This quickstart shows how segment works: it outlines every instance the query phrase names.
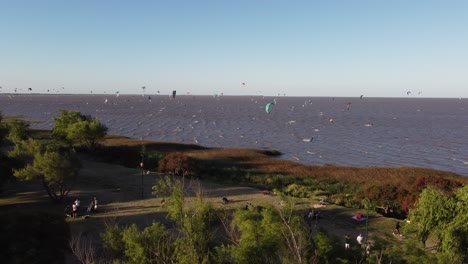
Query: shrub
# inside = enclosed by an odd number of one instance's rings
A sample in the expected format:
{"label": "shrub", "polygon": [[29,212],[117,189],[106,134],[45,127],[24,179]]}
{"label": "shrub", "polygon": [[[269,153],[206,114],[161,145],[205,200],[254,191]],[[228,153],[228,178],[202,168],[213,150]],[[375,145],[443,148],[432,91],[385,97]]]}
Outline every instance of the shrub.
{"label": "shrub", "polygon": [[310,188],[308,188],[308,187],[296,184],[291,184],[287,186],[285,192],[293,197],[304,198],[310,197]]}
{"label": "shrub", "polygon": [[118,257],[122,256],[124,251],[125,245],[124,241],[123,240],[123,234],[122,236],[123,231],[118,225],[114,224],[112,225],[108,225],[106,228],[104,233],[101,233],[101,237],[103,241],[104,249],[111,253],[112,256]]}
{"label": "shrub", "polygon": [[181,176],[196,175],[198,171],[198,167],[194,160],[190,157],[183,154],[179,152],[175,152],[167,155],[159,161],[158,166],[159,171]]}

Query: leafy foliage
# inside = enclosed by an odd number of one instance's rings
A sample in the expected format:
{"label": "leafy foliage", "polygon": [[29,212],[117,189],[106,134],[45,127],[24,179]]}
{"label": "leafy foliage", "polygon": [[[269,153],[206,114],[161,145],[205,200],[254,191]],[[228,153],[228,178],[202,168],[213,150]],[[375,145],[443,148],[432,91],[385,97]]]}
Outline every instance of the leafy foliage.
{"label": "leafy foliage", "polygon": [[95,148],[98,141],[103,138],[106,134],[108,129],[105,125],[101,124],[98,120],[93,118],[89,115],[84,115],[77,111],[73,111],[61,110],[58,117],[53,118],[53,126],[52,131],[53,135],[60,139],[64,140],[70,143],[77,142],[81,143],[85,145],[91,150]]}
{"label": "leafy foliage", "polygon": [[104,244],[105,249],[110,252],[116,257],[120,257],[125,256],[128,263],[142,264],[159,263],[173,263],[174,246],[173,245],[174,242],[170,234],[162,224],[158,223],[154,223],[140,232],[135,224],[133,224],[126,228],[122,229],[115,225],[108,226],[105,232],[101,234]]}
{"label": "leafy foliage", "polygon": [[279,251],[281,244],[281,232],[277,232],[281,229],[281,221],[279,215],[271,208],[265,208],[259,212],[256,210],[238,210],[234,217],[233,223],[237,228],[241,235],[235,246],[232,247],[232,253],[235,263],[280,263],[280,256],[276,253]]}
{"label": "leafy foliage", "polygon": [[15,143],[20,141],[25,140],[29,137],[29,126],[30,126],[29,122],[28,122],[21,120],[17,120],[15,119],[10,122],[8,126],[8,134],[7,139]]}
{"label": "leafy foliage", "polygon": [[442,262],[459,263],[465,263],[468,259],[466,253],[466,249],[468,245],[468,185],[458,189],[454,192],[447,192],[435,187],[429,187],[423,190],[414,210],[411,211],[409,216],[412,222],[409,230],[414,229],[421,242],[425,244],[430,235],[434,235],[439,243],[438,250],[440,254],[438,255]]}
{"label": "leafy foliage", "polygon": [[21,179],[28,180],[40,179],[47,193],[52,200],[58,202],[63,200],[68,194],[71,189],[72,184],[77,175],[80,168],[80,163],[75,153],[67,150],[61,150],[51,145],[45,146],[38,141],[31,139],[27,141],[22,141],[17,143],[12,151],[9,152],[9,156],[22,159],[25,163],[25,167],[14,170],[14,176]]}
{"label": "leafy foliage", "polygon": [[104,248],[109,252],[116,257],[122,257],[125,249],[125,244],[123,240],[123,234],[122,236],[123,231],[118,225],[114,224],[110,225],[107,225],[104,233],[101,233],[101,237],[103,241]]}

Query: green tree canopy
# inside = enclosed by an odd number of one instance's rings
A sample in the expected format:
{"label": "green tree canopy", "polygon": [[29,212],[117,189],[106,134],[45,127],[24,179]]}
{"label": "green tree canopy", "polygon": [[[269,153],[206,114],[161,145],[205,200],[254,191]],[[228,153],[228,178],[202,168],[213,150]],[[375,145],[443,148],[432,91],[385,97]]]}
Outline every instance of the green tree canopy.
{"label": "green tree canopy", "polygon": [[411,220],[411,227],[416,230],[417,236],[424,245],[431,234],[434,236],[438,243],[438,248],[440,262],[445,263],[466,263],[467,259],[466,250],[468,246],[468,185],[455,190],[455,192],[451,192],[443,191],[435,187],[429,187],[423,190],[419,199],[409,216]]}
{"label": "green tree canopy", "polygon": [[10,122],[8,126],[8,134],[7,139],[15,143],[20,141],[22,140],[26,140],[29,136],[29,126],[30,126],[29,122],[23,120],[19,120],[15,119]]}
{"label": "green tree canopy", "polygon": [[77,111],[71,111],[63,110],[59,112],[59,116],[53,119],[53,123],[52,134],[58,138],[66,141],[70,143],[76,142],[86,145],[90,150],[94,149],[98,141],[103,138],[106,134],[108,129],[105,125],[101,124],[98,120],[93,118],[89,115],[84,115]]}
{"label": "green tree canopy", "polygon": [[52,200],[57,202],[61,201],[67,196],[78,173],[80,167],[80,163],[74,152],[57,148],[52,145],[45,146],[38,141],[31,139],[27,141],[22,141],[17,143],[12,151],[9,152],[9,156],[23,160],[25,166],[14,171],[14,176],[21,179],[28,180],[41,179],[44,188]]}

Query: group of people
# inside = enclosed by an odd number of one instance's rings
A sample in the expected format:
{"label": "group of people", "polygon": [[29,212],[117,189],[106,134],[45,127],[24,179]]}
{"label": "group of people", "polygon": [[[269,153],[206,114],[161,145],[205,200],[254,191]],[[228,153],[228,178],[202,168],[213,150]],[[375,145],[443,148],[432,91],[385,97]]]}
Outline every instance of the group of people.
{"label": "group of people", "polygon": [[[77,198],[70,207],[70,205],[67,205],[65,208],[65,212],[66,216],[75,218],[78,216],[78,212],[80,207],[81,201]],[[97,211],[97,198],[95,197],[94,196],[90,204],[87,209],[87,211],[88,213]]]}

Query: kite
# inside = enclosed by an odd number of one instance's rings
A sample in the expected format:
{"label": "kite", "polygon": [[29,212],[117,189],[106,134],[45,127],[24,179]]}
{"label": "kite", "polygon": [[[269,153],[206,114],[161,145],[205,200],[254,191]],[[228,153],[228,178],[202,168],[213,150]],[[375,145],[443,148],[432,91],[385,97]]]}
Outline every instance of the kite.
{"label": "kite", "polygon": [[271,106],[276,104],[277,102],[275,97],[273,100],[273,102],[266,103],[268,104],[265,106],[265,109],[266,113],[270,113],[270,110]]}
{"label": "kite", "polygon": [[267,103],[265,107],[265,109],[266,113],[270,113],[270,108],[273,103],[269,102],[271,103]]}

